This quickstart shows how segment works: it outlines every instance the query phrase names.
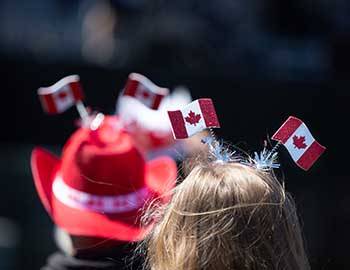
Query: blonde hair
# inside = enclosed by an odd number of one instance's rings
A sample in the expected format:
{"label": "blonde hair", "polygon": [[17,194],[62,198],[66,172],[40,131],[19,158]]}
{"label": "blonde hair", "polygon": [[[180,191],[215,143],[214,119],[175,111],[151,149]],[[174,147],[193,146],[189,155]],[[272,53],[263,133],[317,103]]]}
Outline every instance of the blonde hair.
{"label": "blonde hair", "polygon": [[205,270],[209,269],[222,270],[226,269],[243,270],[279,269],[292,270],[310,269],[304,249],[300,227],[293,199],[285,191],[283,186],[272,173],[261,172],[251,167],[237,163],[201,162],[194,167],[186,178],[173,190],[173,198],[163,211],[150,234],[143,243],[147,257],[145,267],[154,270]]}

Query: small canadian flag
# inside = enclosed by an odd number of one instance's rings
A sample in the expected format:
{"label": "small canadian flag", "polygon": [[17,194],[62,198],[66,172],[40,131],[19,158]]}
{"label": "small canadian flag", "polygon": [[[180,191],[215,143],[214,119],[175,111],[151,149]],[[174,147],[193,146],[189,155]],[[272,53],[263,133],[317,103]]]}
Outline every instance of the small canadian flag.
{"label": "small canadian flag", "polygon": [[296,162],[298,166],[305,170],[309,169],[321,155],[325,150],[326,148],[318,143],[313,137],[306,125],[299,119],[291,115],[271,138],[282,143],[287,149],[292,157],[292,159]]}
{"label": "small canadian flag", "polygon": [[182,109],[174,111],[168,111],[169,116],[173,132],[175,139],[184,139],[190,137],[195,134],[207,128],[219,128],[220,126],[213,103],[211,99],[208,98],[198,99],[199,100],[194,101]]}
{"label": "small canadian flag", "polygon": [[163,88],[156,85],[143,75],[136,73],[131,73],[128,78],[123,95],[125,96],[129,96],[133,97],[137,99],[146,106],[152,109],[157,110],[162,100],[169,92],[168,88]]}
{"label": "small canadian flag", "polygon": [[75,104],[79,101],[83,100],[83,94],[81,86],[79,82],[79,75],[72,75],[63,78],[53,85],[48,87],[42,87],[38,89],[38,94],[43,108],[46,113],[53,114],[62,113]]}

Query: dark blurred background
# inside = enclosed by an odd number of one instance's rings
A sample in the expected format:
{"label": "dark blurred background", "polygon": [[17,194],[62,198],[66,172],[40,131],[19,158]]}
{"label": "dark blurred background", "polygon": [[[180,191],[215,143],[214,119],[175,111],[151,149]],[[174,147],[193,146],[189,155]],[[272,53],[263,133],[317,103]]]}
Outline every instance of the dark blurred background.
{"label": "dark blurred background", "polygon": [[116,98],[130,72],[140,72],[159,85],[171,88],[185,84],[191,91],[194,98],[209,97],[214,99],[222,126],[217,134],[249,151],[261,149],[264,140],[274,132],[290,114],[303,119],[319,142],[329,148],[309,172],[304,172],[294,164],[284,148],[279,151],[287,188],[296,199],[301,216],[310,259],[313,269],[350,269],[349,251],[350,201],[348,190],[350,184],[347,134],[350,112],[349,74],[350,46],[350,2],[343,0],[263,0],[179,0],[173,1],[151,0],[80,1],[56,0],[1,0],[0,5],[0,37],[1,91],[3,95],[1,104],[0,161],[0,269],[38,269],[55,248],[52,238],[52,224],[38,200],[32,181],[29,160],[31,150],[36,144],[59,150],[75,127],[73,122],[78,116],[74,108],[59,116],[48,116],[43,113],[36,94],[37,87],[51,85],[65,75],[79,74],[86,94],[86,104],[105,113],[114,113]]}

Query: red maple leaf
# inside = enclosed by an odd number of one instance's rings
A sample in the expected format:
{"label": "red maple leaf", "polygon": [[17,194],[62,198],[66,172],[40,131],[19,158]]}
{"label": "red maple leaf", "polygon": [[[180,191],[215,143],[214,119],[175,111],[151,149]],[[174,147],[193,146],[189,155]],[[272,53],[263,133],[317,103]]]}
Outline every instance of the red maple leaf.
{"label": "red maple leaf", "polygon": [[150,95],[148,91],[146,90],[145,89],[142,93],[143,98],[147,99],[150,98]]}
{"label": "red maple leaf", "polygon": [[305,136],[295,136],[297,135],[293,136],[293,143],[295,148],[302,149],[306,148],[308,146],[305,143]]}
{"label": "red maple leaf", "polygon": [[189,116],[185,117],[186,122],[187,122],[192,125],[196,126],[196,124],[198,124],[201,118],[201,115],[200,114],[196,114],[191,110],[188,115]]}
{"label": "red maple leaf", "polygon": [[65,92],[60,92],[58,95],[59,99],[65,99],[67,97],[67,93]]}

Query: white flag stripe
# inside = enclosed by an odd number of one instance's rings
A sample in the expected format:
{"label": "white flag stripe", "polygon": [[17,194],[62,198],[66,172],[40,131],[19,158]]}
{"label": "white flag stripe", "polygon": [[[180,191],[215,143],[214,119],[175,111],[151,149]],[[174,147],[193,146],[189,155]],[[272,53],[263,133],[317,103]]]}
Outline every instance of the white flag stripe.
{"label": "white flag stripe", "polygon": [[170,91],[166,88],[160,87],[156,85],[150,80],[146,77],[140,74],[136,73],[133,73],[129,75],[129,78],[132,80],[136,80],[138,83],[138,91],[140,88],[140,84],[143,89],[147,90],[147,89],[154,93],[154,94],[158,94],[166,96],[169,92]]}
{"label": "white flag stripe", "polygon": [[58,90],[67,85],[73,82],[79,82],[79,78],[80,79],[78,75],[71,75],[63,78],[57,82],[53,85],[48,87],[42,87],[38,89],[38,94],[41,95],[53,94],[54,93]]}
{"label": "white flag stripe", "polygon": [[[315,140],[309,130],[303,122],[288,139],[284,145],[288,150],[294,161],[298,161],[301,156],[302,156]],[[307,146],[306,147],[300,149],[295,146],[293,139],[294,135],[300,138],[300,136],[306,137],[305,138],[304,144]]]}
{"label": "white flag stripe", "polygon": [[[189,137],[190,137],[199,131],[205,129],[206,127],[205,121],[200,108],[198,100],[195,101],[191,103],[183,109],[181,111],[183,115],[183,117],[185,121],[185,126]],[[186,121],[186,117],[189,117],[191,112],[195,113],[195,115],[200,115],[200,119],[198,123],[194,124],[190,124],[190,123]]]}

